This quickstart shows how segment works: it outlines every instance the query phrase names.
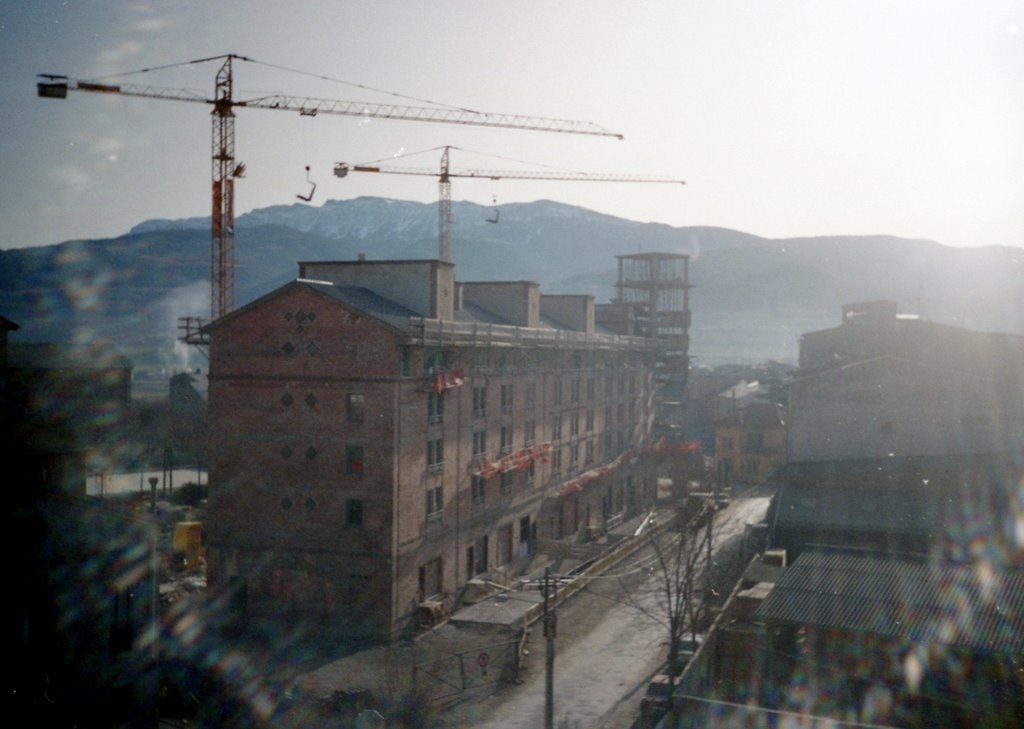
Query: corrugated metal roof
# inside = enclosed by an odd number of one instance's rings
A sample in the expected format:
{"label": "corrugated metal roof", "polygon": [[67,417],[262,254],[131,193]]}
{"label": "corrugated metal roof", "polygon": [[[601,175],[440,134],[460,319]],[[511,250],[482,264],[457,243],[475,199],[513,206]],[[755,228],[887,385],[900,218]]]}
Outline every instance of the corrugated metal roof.
{"label": "corrugated metal roof", "polygon": [[874,634],[1007,654],[1024,654],[1024,571],[1001,568],[988,564],[955,564],[908,556],[835,549],[809,548],[788,568],[755,615],[761,619]]}

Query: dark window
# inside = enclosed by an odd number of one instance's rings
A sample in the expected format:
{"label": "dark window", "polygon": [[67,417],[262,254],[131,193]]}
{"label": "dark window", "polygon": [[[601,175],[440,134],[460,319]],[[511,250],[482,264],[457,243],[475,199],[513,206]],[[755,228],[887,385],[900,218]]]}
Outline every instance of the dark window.
{"label": "dark window", "polygon": [[473,476],[471,481],[472,495],[472,503],[474,507],[480,507],[484,505],[486,501],[486,480],[480,476]]}
{"label": "dark window", "polygon": [[348,393],[346,396],[346,420],[349,422],[364,422],[365,408],[364,395],[356,393]]}
{"label": "dark window", "polygon": [[473,387],[473,415],[476,417],[485,417],[487,414],[487,390],[486,386]]}
{"label": "dark window", "polygon": [[535,408],[536,404],[536,383],[531,382],[526,385],[526,408],[531,410]]}
{"label": "dark window", "polygon": [[486,442],[486,431],[481,430],[473,433],[473,449],[472,454],[474,458],[482,459],[486,458],[487,449]]}
{"label": "dark window", "polygon": [[443,445],[443,438],[436,438],[427,441],[427,467],[429,471],[440,471],[443,467],[444,460]]}
{"label": "dark window", "polygon": [[498,544],[498,566],[506,564],[512,560],[513,525],[509,524],[499,528],[497,536]]}
{"label": "dark window", "polygon": [[593,400],[595,397],[595,381],[592,377],[587,379],[586,390],[586,396],[588,400]]}
{"label": "dark window", "polygon": [[409,347],[401,347],[400,352],[400,375],[406,377],[410,375],[412,367],[411,364],[411,351]]}
{"label": "dark window", "polygon": [[510,471],[500,473],[500,494],[504,496],[511,494],[513,473]]}
{"label": "dark window", "polygon": [[513,410],[514,396],[513,384],[503,384],[500,389],[502,414],[511,414]]}
{"label": "dark window", "polygon": [[512,426],[502,426],[500,432],[500,455],[502,456],[510,454],[513,449],[513,430]]}
{"label": "dark window", "polygon": [[535,445],[535,421],[531,420],[525,423],[524,428],[524,446],[528,447]]}
{"label": "dark window", "polygon": [[426,514],[428,518],[440,515],[443,509],[443,486],[437,486],[426,491]]}
{"label": "dark window", "polygon": [[552,431],[552,439],[556,441],[561,440],[562,436],[562,416],[560,415],[553,416]]}
{"label": "dark window", "polygon": [[428,393],[428,423],[439,423],[443,422],[444,412],[444,394],[432,391]]}
{"label": "dark window", "polygon": [[351,527],[363,527],[363,501],[360,499],[347,499],[345,503],[345,525]]}
{"label": "dark window", "polygon": [[346,472],[350,474],[361,474],[364,470],[364,449],[360,446],[347,446],[345,449],[345,456]]}

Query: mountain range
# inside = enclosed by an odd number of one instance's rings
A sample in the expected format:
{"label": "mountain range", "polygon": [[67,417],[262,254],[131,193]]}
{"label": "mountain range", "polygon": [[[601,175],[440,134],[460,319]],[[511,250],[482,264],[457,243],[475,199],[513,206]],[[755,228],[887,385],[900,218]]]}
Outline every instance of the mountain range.
{"label": "mountain range", "polygon": [[[801,333],[837,325],[842,303],[880,298],[896,300],[903,311],[941,322],[1024,335],[1024,249],[1007,247],[953,248],[931,241],[880,235],[773,239],[717,227],[681,227],[632,221],[550,201],[500,205],[499,224],[492,224],[494,210],[468,202],[454,202],[453,255],[459,280],[534,280],[548,293],[590,293],[601,303],[613,297],[617,255],[651,251],[683,252],[691,255],[692,352],[697,364],[795,359]],[[137,377],[163,377],[168,370],[206,366],[192,349],[176,342],[179,316],[209,316],[209,218],[145,221],[118,238],[69,241],[51,246],[0,251],[0,314],[22,325],[17,340],[74,342],[103,336],[135,361]],[[371,259],[437,257],[437,205],[380,198],[327,201],[321,208],[298,204],[258,209],[238,217],[236,225],[236,307],[296,277],[299,260],[345,260],[364,252]]]}

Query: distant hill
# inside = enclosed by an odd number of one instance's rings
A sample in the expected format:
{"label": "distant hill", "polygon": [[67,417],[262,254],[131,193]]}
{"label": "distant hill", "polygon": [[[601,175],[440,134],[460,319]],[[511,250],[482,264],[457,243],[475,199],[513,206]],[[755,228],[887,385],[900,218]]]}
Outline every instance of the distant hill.
{"label": "distant hill", "polygon": [[[550,201],[500,205],[500,224],[487,223],[492,210],[467,202],[454,203],[453,251],[459,279],[535,280],[550,293],[582,292],[606,301],[614,294],[615,255],[654,250],[691,253],[693,326],[691,351],[704,363],[795,360],[800,333],[838,324],[841,303],[876,298],[895,299],[904,310],[935,320],[980,329],[1024,334],[1024,250],[1004,247],[954,249],[930,241],[881,236],[839,236],[775,240],[723,228],[640,223]],[[70,241],[49,247],[0,251],[0,313],[22,325],[18,339],[68,341],[102,337],[109,339],[136,362],[139,376],[163,377],[160,368],[206,367],[200,356],[176,342],[178,316],[209,314],[209,219],[144,221],[126,235],[114,239]],[[295,277],[299,260],[350,259],[363,252],[370,258],[436,258],[436,205],[366,197],[312,207],[298,204],[265,208],[240,216],[237,222],[236,305],[241,305]]]}

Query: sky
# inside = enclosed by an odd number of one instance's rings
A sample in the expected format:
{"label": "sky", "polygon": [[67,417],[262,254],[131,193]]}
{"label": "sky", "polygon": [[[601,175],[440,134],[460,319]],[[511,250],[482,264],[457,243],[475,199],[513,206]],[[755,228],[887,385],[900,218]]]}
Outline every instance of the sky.
{"label": "sky", "polygon": [[[64,101],[36,97],[36,73],[60,73],[83,81],[233,52],[262,62],[235,64],[235,96],[278,93],[367,101],[404,101],[372,89],[478,110],[590,121],[625,136],[623,140],[533,132],[247,109],[237,111],[236,155],[249,171],[236,187],[236,212],[297,202],[295,195],[308,193],[305,166],[318,187],[312,204],[367,195],[433,202],[438,192],[435,178],[356,174],[337,180],[331,172],[334,163],[373,161],[436,169],[441,145],[454,145],[451,167],[662,175],[687,180],[687,186],[453,180],[452,198],[486,204],[551,199],[638,221],[727,227],[771,238],[820,235],[886,234],[931,239],[950,246],[1024,245],[1024,4],[1019,0],[583,0],[502,2],[459,0],[436,3],[390,0],[76,2],[0,0],[0,249],[121,235],[145,219],[208,216],[210,211],[210,119],[207,105],[71,92]],[[107,79],[211,92],[218,63],[205,63]]]}

